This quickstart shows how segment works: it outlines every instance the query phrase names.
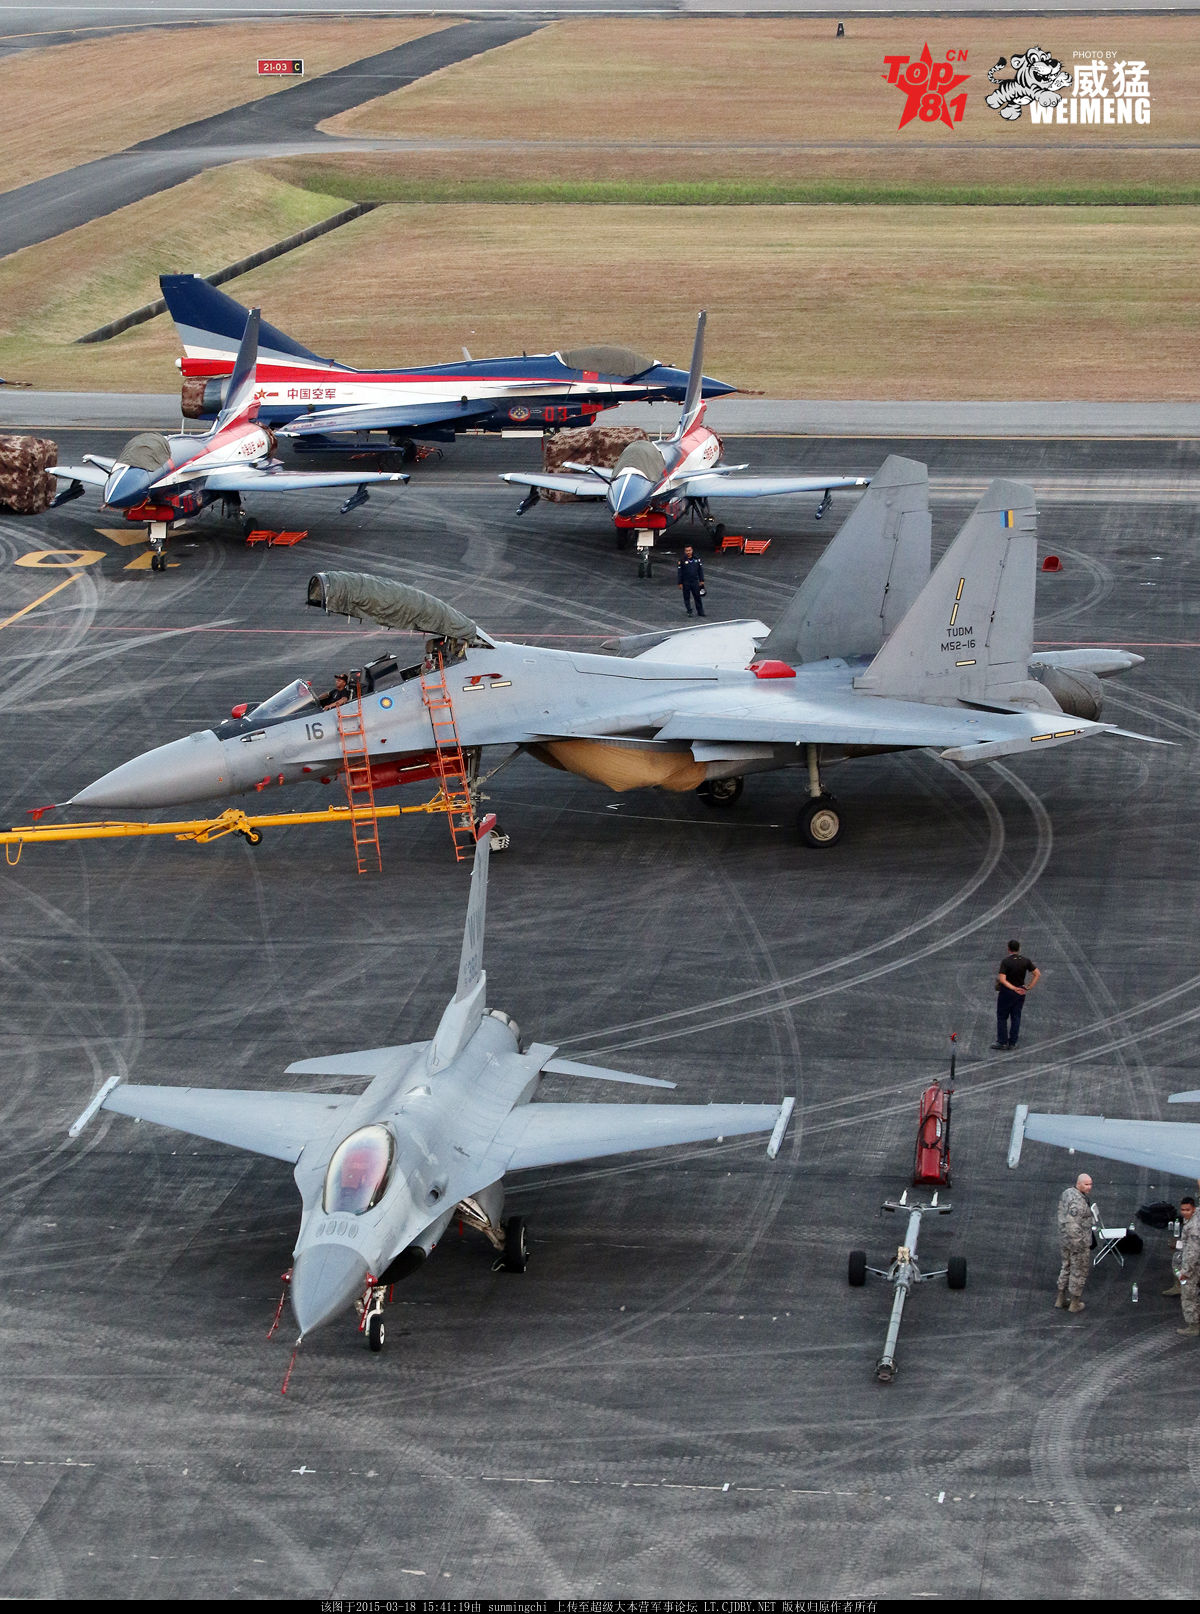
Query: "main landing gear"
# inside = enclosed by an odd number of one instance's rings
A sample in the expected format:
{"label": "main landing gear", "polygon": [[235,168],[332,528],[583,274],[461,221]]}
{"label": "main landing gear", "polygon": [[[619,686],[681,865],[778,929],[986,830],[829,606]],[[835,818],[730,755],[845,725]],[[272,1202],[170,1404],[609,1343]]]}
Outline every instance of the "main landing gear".
{"label": "main landing gear", "polygon": [[801,810],[798,825],[801,837],[810,848],[823,849],[831,847],[840,839],[842,831],[841,809],[835,798],[824,791],[820,777],[819,764],[819,747],[813,743],[806,746],[808,768],[809,798]]}
{"label": "main landing gear", "polygon": [[715,550],[719,551],[726,532],[725,526],[713,518],[707,498],[693,498],[688,500],[689,512],[693,520],[700,520]]}

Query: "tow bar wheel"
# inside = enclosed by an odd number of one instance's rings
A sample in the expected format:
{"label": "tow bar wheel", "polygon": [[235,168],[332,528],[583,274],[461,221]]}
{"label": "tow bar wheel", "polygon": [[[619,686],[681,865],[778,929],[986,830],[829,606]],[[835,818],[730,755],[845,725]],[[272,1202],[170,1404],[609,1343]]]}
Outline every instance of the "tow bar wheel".
{"label": "tow bar wheel", "polygon": [[848,1284],[853,1287],[859,1287],[864,1286],[867,1272],[867,1264],[866,1251],[859,1249],[850,1251],[848,1265]]}

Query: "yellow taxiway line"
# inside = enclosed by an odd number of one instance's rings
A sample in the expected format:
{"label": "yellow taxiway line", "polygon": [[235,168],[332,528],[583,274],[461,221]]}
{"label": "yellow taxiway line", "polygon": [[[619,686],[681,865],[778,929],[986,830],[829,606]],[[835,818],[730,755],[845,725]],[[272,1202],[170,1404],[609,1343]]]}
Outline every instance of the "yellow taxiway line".
{"label": "yellow taxiway line", "polygon": [[42,596],[19,610],[0,622],[0,630],[27,614],[78,579],[80,573],[74,573],[56,585]]}

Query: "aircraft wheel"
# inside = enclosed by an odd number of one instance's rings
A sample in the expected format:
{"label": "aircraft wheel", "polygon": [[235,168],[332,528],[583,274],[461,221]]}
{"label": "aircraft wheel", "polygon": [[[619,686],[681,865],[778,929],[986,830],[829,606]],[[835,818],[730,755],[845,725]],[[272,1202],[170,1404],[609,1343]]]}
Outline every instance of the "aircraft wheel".
{"label": "aircraft wheel", "polygon": [[639,579],[645,579],[649,574],[649,569],[644,554],[640,554],[638,560],[638,575]]}
{"label": "aircraft wheel", "polygon": [[841,837],[842,823],[839,805],[833,796],[824,795],[806,802],[799,816],[799,828],[801,837],[810,847],[822,849],[833,847]]}
{"label": "aircraft wheel", "polygon": [[151,568],[154,572],[166,570],[166,559],[165,554],[158,552],[154,552],[151,557]]}
{"label": "aircraft wheel", "polygon": [[859,1287],[864,1286],[867,1272],[866,1252],[860,1249],[850,1251],[848,1265],[848,1282],[850,1286]]}
{"label": "aircraft wheel", "polygon": [[965,1256],[957,1255],[949,1257],[947,1273],[947,1283],[949,1288],[955,1290],[965,1289],[967,1280],[967,1268]]}
{"label": "aircraft wheel", "polygon": [[716,808],[730,808],[740,799],[744,789],[744,778],[737,776],[707,781],[699,786],[697,793],[708,806]]}
{"label": "aircraft wheel", "polygon": [[625,551],[629,548],[632,541],[632,535],[629,529],[616,528],[615,535],[616,548],[620,551]]}
{"label": "aircraft wheel", "polygon": [[713,527],[711,535],[714,550],[720,551],[721,547],[726,531],[724,524],[718,523]]}
{"label": "aircraft wheel", "polygon": [[505,1224],[505,1245],[503,1255],[503,1267],[507,1272],[521,1273],[525,1272],[528,1264],[528,1252],[525,1219],[519,1216],[513,1216]]}
{"label": "aircraft wheel", "polygon": [[382,1350],[386,1337],[386,1330],[383,1316],[381,1312],[376,1312],[368,1319],[367,1332],[367,1341],[369,1349],[373,1352],[378,1352]]}

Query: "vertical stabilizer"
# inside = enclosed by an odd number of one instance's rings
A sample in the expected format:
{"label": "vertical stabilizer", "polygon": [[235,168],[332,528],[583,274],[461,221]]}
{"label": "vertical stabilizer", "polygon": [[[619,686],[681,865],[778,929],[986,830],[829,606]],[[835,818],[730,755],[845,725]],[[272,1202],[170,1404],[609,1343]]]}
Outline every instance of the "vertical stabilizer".
{"label": "vertical stabilizer", "polygon": [[764,658],[776,658],[794,666],[828,657],[875,655],[909,610],[929,578],[931,532],[926,465],[897,456],[890,456],[872,480],[869,488],[824,551],[758,652]]}
{"label": "vertical stabilizer", "polygon": [[[249,310],[196,274],[164,274],[159,277],[161,290],[185,353],[190,359],[233,361],[243,337]],[[329,366],[335,361],[321,359],[312,351],[265,321],[260,324],[259,349],[263,361],[294,367]]]}
{"label": "vertical stabilizer", "polygon": [[676,440],[681,439],[690,428],[701,420],[705,406],[702,395],[703,381],[703,352],[706,323],[706,311],[700,311],[698,319],[690,371],[679,426],[676,433]]}
{"label": "vertical stabilizer", "polygon": [[256,308],[250,311],[227,388],[225,403],[212,428],[214,433],[238,419],[246,416],[254,404],[260,318],[260,310]]}
{"label": "vertical stabilizer", "polygon": [[1036,569],[1036,506],[1032,488],[1016,481],[997,480],[990,485],[907,614],[855,684],[858,691],[896,698],[947,703],[959,700],[1025,701],[1029,698]]}
{"label": "vertical stabilizer", "polygon": [[429,1052],[429,1070],[434,1072],[449,1064],[462,1050],[480,1023],[485,1006],[486,976],[482,966],[490,842],[496,816],[489,814],[478,825],[476,848],[455,994],[446,1007]]}

